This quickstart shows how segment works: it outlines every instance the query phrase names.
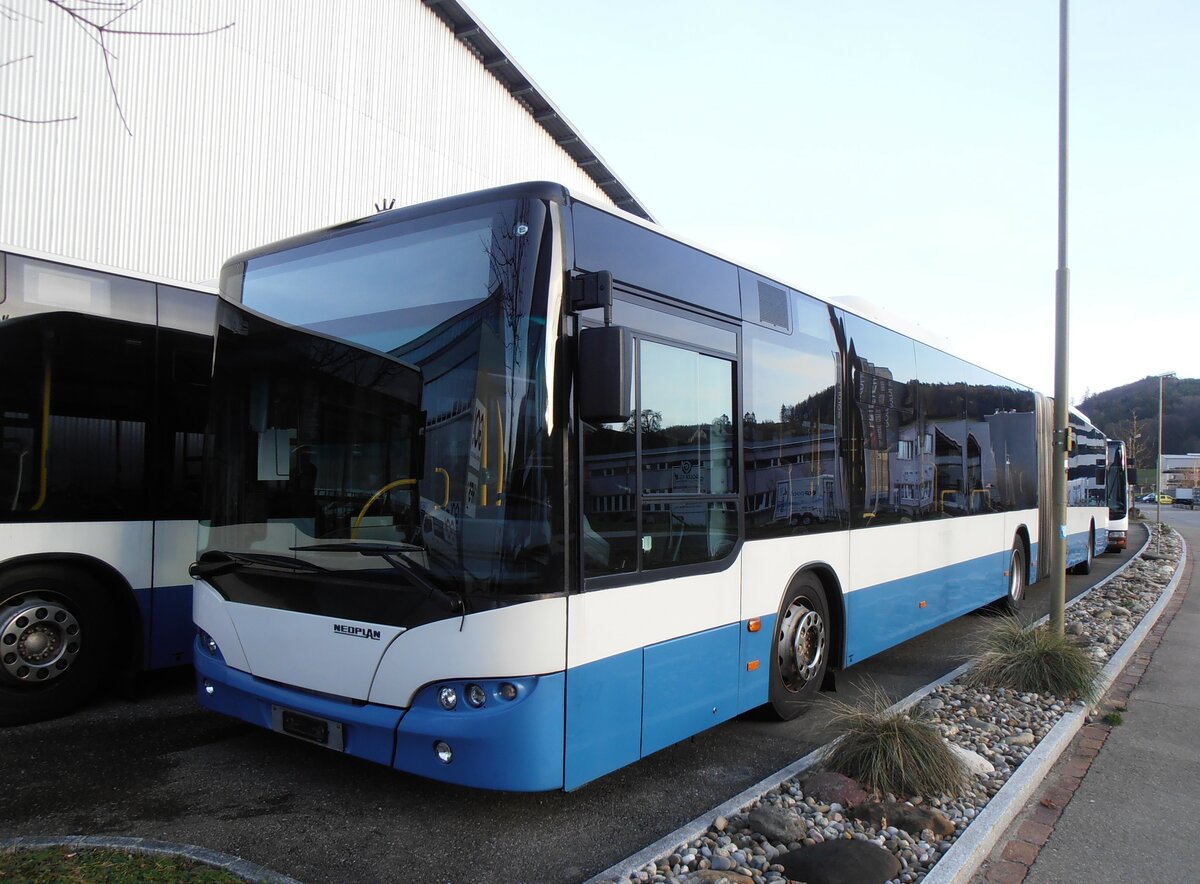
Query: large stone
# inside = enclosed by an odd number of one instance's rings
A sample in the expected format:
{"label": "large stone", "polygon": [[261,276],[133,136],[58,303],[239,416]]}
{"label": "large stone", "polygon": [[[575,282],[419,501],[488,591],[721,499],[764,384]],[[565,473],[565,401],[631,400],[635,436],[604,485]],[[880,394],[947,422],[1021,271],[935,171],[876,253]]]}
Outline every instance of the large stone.
{"label": "large stone", "polygon": [[749,828],[760,833],[773,843],[787,843],[801,841],[807,833],[807,827],[802,817],[798,814],[775,805],[762,805],[755,809],[749,816],[747,823]]}
{"label": "large stone", "polygon": [[969,773],[976,776],[984,776],[993,772],[995,768],[989,761],[980,755],[948,741],[945,743],[956,758]]}
{"label": "large stone", "polygon": [[928,829],[940,836],[947,836],[955,832],[955,826],[943,812],[933,808],[894,802],[874,802],[856,807],[849,812],[852,817],[869,823],[878,829],[888,826],[894,826],[918,837],[923,830]]}
{"label": "large stone", "polygon": [[792,851],[777,857],[776,862],[782,865],[788,878],[808,884],[881,884],[899,876],[901,869],[900,861],[889,851],[867,841],[841,839],[821,843]]}
{"label": "large stone", "polygon": [[716,871],[708,869],[686,873],[677,879],[682,884],[724,884],[754,884],[753,878],[734,871]]}
{"label": "large stone", "polygon": [[851,807],[867,801],[869,796],[855,780],[842,774],[833,772],[816,772],[802,779],[799,784],[805,796],[817,799],[827,804],[837,803],[845,807]]}

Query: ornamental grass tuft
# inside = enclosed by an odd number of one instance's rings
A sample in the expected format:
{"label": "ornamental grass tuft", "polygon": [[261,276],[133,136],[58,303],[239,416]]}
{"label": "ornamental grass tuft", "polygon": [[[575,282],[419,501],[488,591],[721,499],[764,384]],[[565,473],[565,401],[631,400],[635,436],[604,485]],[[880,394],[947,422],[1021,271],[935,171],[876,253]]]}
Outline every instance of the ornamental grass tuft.
{"label": "ornamental grass tuft", "polygon": [[821,700],[830,713],[833,727],[842,734],[824,756],[824,767],[850,777],[870,791],[899,796],[957,794],[968,782],[968,774],[929,720],[902,712],[889,711],[890,701],[880,688],[872,685],[867,691],[865,705],[859,706],[832,699]]}
{"label": "ornamental grass tuft", "polygon": [[977,687],[1006,688],[1027,693],[1050,694],[1063,699],[1092,701],[1096,698],[1099,664],[1071,637],[1055,633],[1047,627],[1025,628],[1017,618],[1004,618],[991,627],[981,639],[974,660],[975,664],[967,676],[968,683]]}

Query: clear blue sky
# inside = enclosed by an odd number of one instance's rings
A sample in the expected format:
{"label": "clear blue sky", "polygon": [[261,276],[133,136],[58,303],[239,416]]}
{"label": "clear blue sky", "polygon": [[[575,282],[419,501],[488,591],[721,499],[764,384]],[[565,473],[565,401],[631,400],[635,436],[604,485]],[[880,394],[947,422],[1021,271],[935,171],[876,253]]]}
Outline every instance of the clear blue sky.
{"label": "clear blue sky", "polygon": [[[467,5],[667,229],[823,297],[862,297],[929,330],[978,363],[1050,393],[1054,385],[1054,278],[1057,259],[1058,4],[1048,0],[994,2],[863,0],[736,3],[705,0],[467,0]],[[1200,8],[1198,0],[1077,0],[1072,4],[1069,265],[1071,272],[1070,390],[1074,398],[1173,369],[1182,377],[1200,377]]]}

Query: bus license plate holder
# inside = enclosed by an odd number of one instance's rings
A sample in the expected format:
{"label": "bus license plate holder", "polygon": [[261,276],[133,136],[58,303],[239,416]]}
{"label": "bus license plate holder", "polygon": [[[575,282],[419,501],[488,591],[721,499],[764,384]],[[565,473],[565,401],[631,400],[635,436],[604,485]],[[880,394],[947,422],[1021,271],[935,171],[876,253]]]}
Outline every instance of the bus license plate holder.
{"label": "bus license plate holder", "polygon": [[293,737],[338,751],[344,751],[343,725],[339,722],[284,708],[276,705],[271,705],[272,730]]}

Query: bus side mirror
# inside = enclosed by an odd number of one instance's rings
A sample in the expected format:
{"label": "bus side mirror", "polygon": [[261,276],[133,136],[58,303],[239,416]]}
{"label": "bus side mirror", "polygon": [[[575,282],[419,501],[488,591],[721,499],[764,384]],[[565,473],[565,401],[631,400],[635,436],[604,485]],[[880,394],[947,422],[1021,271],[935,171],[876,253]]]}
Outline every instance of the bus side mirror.
{"label": "bus side mirror", "polygon": [[578,356],[576,374],[579,390],[579,413],[583,421],[594,424],[605,423],[623,423],[632,417],[633,342],[630,330],[619,325],[580,329],[578,336]]}

